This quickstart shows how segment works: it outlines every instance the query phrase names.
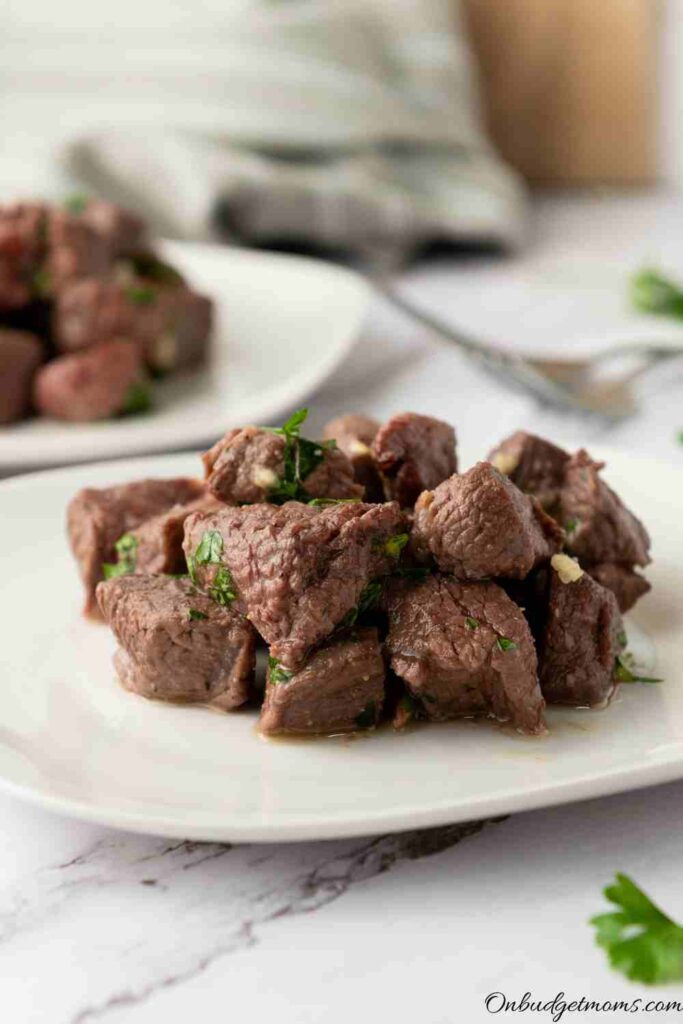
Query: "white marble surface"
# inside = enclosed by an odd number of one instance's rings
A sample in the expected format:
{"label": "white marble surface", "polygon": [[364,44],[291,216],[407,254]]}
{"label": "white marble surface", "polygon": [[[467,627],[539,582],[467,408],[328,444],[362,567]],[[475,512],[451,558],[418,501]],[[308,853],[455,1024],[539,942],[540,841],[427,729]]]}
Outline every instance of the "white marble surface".
{"label": "white marble surface", "polygon": [[[683,782],[599,801],[516,816],[505,821],[390,837],[283,846],[200,845],[129,835],[55,817],[0,796],[0,1021],[10,1024],[79,1024],[91,1021],[174,1024],[194,1020],[207,1024],[276,1020],[281,1024],[339,1024],[384,1016],[395,1024],[436,1024],[519,1019],[518,1013],[488,1014],[483,999],[493,991],[548,1000],[563,991],[571,999],[651,998],[652,994],[608,971],[586,920],[603,906],[600,890],[618,869],[630,873],[673,914],[683,919],[679,814]],[[563,349],[592,334],[645,325],[628,315],[624,298],[628,270],[647,260],[683,269],[683,203],[657,195],[649,198],[546,199],[535,206],[528,251],[514,260],[427,263],[405,276],[410,295],[463,325],[510,345]],[[313,404],[315,425],[348,406],[382,414],[401,408],[433,411],[457,423],[465,453],[475,455],[518,425],[542,430],[573,442],[606,443],[683,464],[683,449],[675,438],[683,423],[683,381],[679,363],[644,388],[643,411],[635,420],[607,432],[536,410],[527,400],[497,389],[456,354],[378,303],[368,318],[363,347]],[[562,1020],[626,1019],[627,1014],[580,1013]],[[683,506],[682,490],[674,484],[670,500]],[[681,986],[665,990],[665,998],[683,997]],[[648,1013],[642,1019],[672,1020],[672,1015]]]}

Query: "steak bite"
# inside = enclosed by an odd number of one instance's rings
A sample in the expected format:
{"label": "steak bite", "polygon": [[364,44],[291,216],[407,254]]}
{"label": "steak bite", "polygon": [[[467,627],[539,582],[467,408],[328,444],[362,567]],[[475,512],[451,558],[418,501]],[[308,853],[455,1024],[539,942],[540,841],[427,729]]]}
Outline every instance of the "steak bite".
{"label": "steak bite", "polygon": [[392,670],[403,680],[411,696],[418,700],[428,718],[439,721],[460,717],[485,715],[509,722],[520,731],[533,734],[545,731],[543,716],[544,702],[538,685],[536,652],[529,629],[521,610],[495,583],[461,583],[451,577],[434,575],[417,584],[404,580],[394,580],[387,587],[389,626],[386,644]]}
{"label": "steak bite", "polygon": [[396,500],[402,508],[412,508],[421,492],[435,487],[457,471],[455,432],[449,424],[431,417],[410,413],[402,413],[393,417],[379,429],[373,441],[372,452],[377,465],[383,477],[387,498]]}
{"label": "steak bite", "polygon": [[259,726],[263,734],[332,734],[349,732],[376,725],[383,707],[385,669],[377,633],[375,629],[360,629],[350,636],[332,640],[311,654],[303,667],[294,673],[285,670],[276,662],[271,662]]}
{"label": "steak bite", "polygon": [[337,446],[347,457],[351,463],[356,482],[364,488],[364,500],[371,502],[381,502],[385,500],[382,481],[370,447],[381,425],[375,419],[361,414],[345,414],[328,422],[323,429],[323,440],[336,440]]}
{"label": "steak bite", "polygon": [[622,631],[622,624],[615,596],[596,582],[568,555],[555,555],[551,561],[552,566],[546,627],[540,649],[540,681],[543,694],[547,702],[584,706],[602,705],[613,693],[616,660],[621,651],[619,636]]}
{"label": "steak bite", "polygon": [[298,668],[309,649],[331,634],[358,606],[365,587],[397,565],[397,544],[388,542],[403,532],[405,523],[396,504],[374,505],[352,503],[318,507],[292,501],[280,506],[261,504],[239,507],[224,507],[214,513],[194,513],[186,520],[184,547],[188,564],[199,585],[209,589],[229,584],[235,590],[239,604],[271,649],[271,655],[289,669]]}
{"label": "steak bite", "polygon": [[139,526],[128,533],[134,539],[136,560],[135,569],[136,573],[153,574],[177,574],[186,572],[187,568],[183,546],[185,521],[190,514],[196,511],[212,511],[220,505],[211,495],[203,495],[187,503],[179,504],[146,520]]}
{"label": "steak bite", "polygon": [[46,251],[44,260],[40,265],[38,282],[42,293],[53,296],[59,293],[60,289],[72,281],[87,275],[104,275],[112,267],[112,256],[106,241],[85,220],[66,209],[58,207],[48,207],[45,219],[45,239]]}
{"label": "steak bite", "polygon": [[79,202],[72,204],[72,213],[76,213],[103,241],[110,256],[116,259],[131,256],[140,250],[145,243],[146,229],[144,220],[135,213],[108,201],[99,199],[90,199],[83,203],[82,211],[78,212]]}
{"label": "steak bite", "polygon": [[587,566],[586,570],[595,581],[612,592],[616,597],[620,612],[624,613],[631,609],[643,595],[651,589],[649,582],[641,575],[628,566],[623,566],[610,563],[602,563]]}
{"label": "steak bite", "polygon": [[[228,504],[253,504],[276,500],[286,476],[285,457],[291,442],[282,434],[252,426],[239,429],[232,429],[207,452],[202,457],[205,467],[208,488],[215,497]],[[301,479],[302,497],[342,499],[360,499],[363,489],[355,481],[351,464],[340,449],[304,441],[313,456],[314,468]]]}
{"label": "steak bite", "polygon": [[44,415],[67,421],[84,422],[106,419],[118,413],[143,411],[148,407],[149,394],[139,353],[136,346],[127,341],[119,340],[106,343],[84,352],[61,356],[49,362],[38,371],[34,379],[33,398],[37,410]]}
{"label": "steak bite", "polygon": [[117,559],[116,542],[146,521],[180,504],[185,504],[195,500],[203,494],[203,486],[200,481],[182,478],[165,480],[148,479],[101,489],[87,488],[80,491],[70,501],[67,511],[67,531],[72,551],[77,562],[86,591],[85,614],[98,617],[95,590],[96,585],[103,577],[102,563],[114,563]]}
{"label": "steak bite", "polygon": [[519,430],[504,440],[488,455],[488,461],[498,470],[508,476],[513,483],[524,493],[534,496],[545,510],[551,513],[556,503],[563,482],[565,469],[570,457],[567,452],[544,439]]}
{"label": "steak bite", "polygon": [[0,424],[6,424],[22,418],[28,414],[31,402],[33,376],[43,359],[44,352],[39,338],[29,332],[0,328]]}
{"label": "steak bite", "polygon": [[557,517],[567,532],[567,549],[586,563],[612,563],[645,566],[650,562],[649,553],[650,539],[643,525],[623,504],[620,499],[599,476],[603,464],[594,462],[584,450],[580,450],[568,462],[563,486],[560,492]]}
{"label": "steak bite", "polygon": [[538,503],[525,495],[506,477],[487,462],[481,462],[464,474],[452,476],[433,491],[425,491],[417,501],[411,539],[414,552],[421,560],[432,556],[440,570],[451,572],[458,578],[474,580],[495,577],[524,578],[535,567],[561,548],[564,534],[555,521],[545,514]]}
{"label": "steak bite", "polygon": [[103,617],[112,629],[120,647],[113,660],[120,681],[125,688],[144,697],[177,702],[199,702],[227,711],[242,705],[250,697],[255,665],[255,632],[243,616],[229,607],[222,607],[198,592],[188,579],[176,579],[165,576],[134,575],[121,577],[100,583],[97,588],[97,598]]}
{"label": "steak bite", "polygon": [[23,308],[36,296],[35,275],[45,249],[45,223],[46,209],[43,203],[15,203],[0,207],[0,312]]}

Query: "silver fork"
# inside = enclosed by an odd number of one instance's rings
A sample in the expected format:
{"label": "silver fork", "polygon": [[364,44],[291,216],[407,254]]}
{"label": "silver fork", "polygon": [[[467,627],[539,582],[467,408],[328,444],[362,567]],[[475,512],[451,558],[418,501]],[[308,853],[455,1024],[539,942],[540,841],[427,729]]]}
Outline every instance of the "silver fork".
{"label": "silver fork", "polygon": [[[374,248],[364,265],[365,273],[375,287],[392,305],[432,331],[437,337],[455,345],[477,362],[484,369],[507,385],[530,394],[543,404],[556,408],[587,414],[614,422],[630,417],[638,409],[633,383],[656,364],[683,354],[683,346],[660,346],[650,343],[638,345],[615,345],[588,358],[580,359],[545,359],[504,351],[479,340],[415,305],[398,292],[390,280],[391,271],[396,270],[396,262],[383,251]],[[610,365],[617,372],[609,373]]]}

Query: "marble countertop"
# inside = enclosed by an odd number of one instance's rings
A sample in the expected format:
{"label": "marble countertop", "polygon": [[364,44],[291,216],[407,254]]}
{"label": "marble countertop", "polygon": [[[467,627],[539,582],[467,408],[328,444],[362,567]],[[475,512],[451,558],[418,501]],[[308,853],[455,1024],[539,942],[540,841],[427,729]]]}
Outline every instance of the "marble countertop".
{"label": "marble countertop", "polygon": [[[609,972],[586,921],[605,906],[600,892],[618,870],[627,872],[674,915],[683,918],[679,867],[683,850],[678,814],[682,783],[481,823],[365,839],[274,846],[198,844],[128,834],[62,819],[0,795],[0,1020],[9,1024],[157,1024],[277,1021],[281,1024],[342,1024],[383,1014],[395,1024],[448,1024],[520,1018],[484,1000],[495,991],[515,1000],[530,992],[534,999],[648,999],[658,995]],[[624,297],[628,272],[645,262],[683,269],[683,201],[667,196],[609,197],[555,197],[534,204],[528,248],[518,258],[428,261],[406,274],[401,284],[416,301],[501,344],[554,351],[604,343],[614,332],[650,330],[651,324],[629,314]],[[643,386],[641,414],[618,428],[605,428],[538,410],[526,399],[493,385],[459,355],[378,301],[370,312],[362,342],[344,368],[312,403],[314,426],[350,406],[382,415],[406,407],[440,414],[457,424],[464,451],[475,455],[518,426],[552,434],[563,441],[626,448],[683,465],[683,450],[675,438],[683,425],[683,374],[678,363]],[[565,1013],[563,1020],[625,1019],[626,1013]],[[664,998],[683,998],[682,986],[664,989]],[[665,1013],[647,1013],[645,1019],[671,1020]]]}

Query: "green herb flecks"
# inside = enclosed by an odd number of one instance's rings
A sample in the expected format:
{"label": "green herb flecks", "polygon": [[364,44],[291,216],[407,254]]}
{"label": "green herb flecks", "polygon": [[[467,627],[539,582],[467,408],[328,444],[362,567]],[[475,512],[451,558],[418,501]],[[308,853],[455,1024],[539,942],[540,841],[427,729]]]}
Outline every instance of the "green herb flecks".
{"label": "green herb flecks", "polygon": [[294,500],[307,502],[310,497],[303,487],[303,482],[323,460],[326,451],[336,447],[336,441],[314,442],[301,437],[300,430],[308,415],[308,409],[304,408],[295,412],[281,428],[264,428],[284,438],[285,442],[283,457],[283,475],[267,493],[269,502],[279,504]]}
{"label": "green herb flecks", "polygon": [[361,499],[360,497],[355,497],[351,498],[343,498],[339,499],[335,498],[316,498],[308,500],[308,505],[316,507],[324,507],[348,504],[355,504],[360,503]]}
{"label": "green herb flecks", "polygon": [[134,274],[149,281],[164,285],[173,285],[181,284],[183,280],[182,275],[171,266],[151,253],[140,253],[123,262],[124,268],[126,264]]}
{"label": "green herb flecks", "polygon": [[278,660],[271,656],[268,656],[268,681],[275,685],[284,684],[290,681],[295,673],[281,665]]}
{"label": "green herb flecks", "polygon": [[611,966],[633,981],[651,985],[683,980],[683,928],[656,906],[631,878],[623,874],[617,874],[615,883],[604,889],[605,898],[618,909],[595,916],[589,921],[596,928],[596,941],[606,952]]}
{"label": "green herb flecks", "polygon": [[622,630],[617,633],[617,639],[616,637],[618,643],[622,648],[626,648],[628,644],[628,638],[626,632]]}
{"label": "green herb flecks", "polygon": [[640,271],[632,278],[630,291],[632,303],[637,310],[647,313],[672,317],[676,319],[683,319],[683,291],[678,284],[655,270],[647,268]]}
{"label": "green herb flecks", "polygon": [[187,616],[190,621],[197,621],[204,620],[208,619],[208,615],[201,611],[197,609],[193,608],[189,608],[188,611],[188,616]]}
{"label": "green herb flecks", "polygon": [[409,534],[405,533],[397,534],[390,537],[383,543],[382,547],[384,552],[387,556],[395,559],[399,559],[402,552],[409,540]]}
{"label": "green herb flecks", "polygon": [[131,303],[141,306],[152,304],[156,298],[156,291],[151,287],[143,285],[129,285],[125,287],[125,295]]}
{"label": "green herb flecks", "polygon": [[577,530],[580,524],[580,519],[573,517],[567,520],[564,524],[564,529],[567,537],[571,537]]}
{"label": "green herb flecks", "polygon": [[63,208],[68,212],[75,216],[80,216],[88,206],[89,200],[87,196],[83,194],[73,194],[65,199],[63,203]]}
{"label": "green herb flecks", "polygon": [[360,729],[370,728],[376,725],[377,715],[377,708],[375,700],[370,700],[354,720],[354,724]]}
{"label": "green herb flecks", "polygon": [[465,620],[465,625],[469,630],[474,631],[479,627],[479,621],[475,618],[468,616]]}
{"label": "green herb flecks", "polygon": [[136,572],[138,541],[134,535],[128,533],[121,536],[115,545],[117,563],[103,563],[102,568],[103,578],[107,580]]}
{"label": "green herb flecks", "polygon": [[120,410],[120,415],[124,416],[144,413],[149,411],[152,407],[152,396],[150,387],[145,381],[137,381],[132,383],[129,387]]}
{"label": "green herb flecks", "polygon": [[361,592],[357,605],[346,614],[337,627],[339,629],[347,629],[354,626],[362,614],[374,608],[381,598],[383,587],[383,582],[380,578],[369,582]]}
{"label": "green herb flecks", "polygon": [[497,645],[501,651],[505,652],[515,650],[517,649],[517,643],[508,638],[502,636],[498,636],[496,640]]}
{"label": "green herb flecks", "polygon": [[200,542],[195,551],[194,556],[195,561],[197,565],[220,564],[223,551],[223,538],[219,531],[215,530],[205,531]]}
{"label": "green herb flecks", "polygon": [[614,677],[615,681],[622,683],[660,683],[664,681],[660,678],[650,677],[639,675],[633,671],[633,659],[631,655],[622,654],[617,656],[615,662]]}
{"label": "green herb flecks", "polygon": [[222,606],[227,606],[237,597],[231,573],[226,567],[221,565],[218,569],[212,582],[207,589],[207,594],[218,604]]}
{"label": "green herb flecks", "polygon": [[223,538],[218,530],[209,530],[204,532],[195,552],[187,557],[187,561],[190,578],[194,584],[198,585],[197,566],[217,565],[218,569],[206,589],[207,594],[217,603],[222,606],[227,606],[237,597],[232,576],[228,568],[220,563],[223,552]]}

